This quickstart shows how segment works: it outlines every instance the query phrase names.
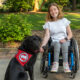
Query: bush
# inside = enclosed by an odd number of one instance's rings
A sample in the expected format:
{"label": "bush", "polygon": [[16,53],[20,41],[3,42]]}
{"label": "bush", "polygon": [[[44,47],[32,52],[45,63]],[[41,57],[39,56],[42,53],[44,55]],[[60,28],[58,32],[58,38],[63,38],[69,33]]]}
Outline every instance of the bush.
{"label": "bush", "polygon": [[[13,14],[9,14],[11,15],[4,15],[4,18],[3,16],[1,20],[0,18],[0,41],[2,42],[15,41],[20,41],[27,35],[31,35],[31,28],[32,24],[29,24],[27,21],[26,17],[16,14],[17,15]],[[23,18],[22,17],[24,17],[24,21]]]}
{"label": "bush", "polygon": [[5,2],[3,7],[0,11],[4,11],[2,12],[6,11],[7,13],[7,11],[12,12],[24,11],[28,11],[28,9],[31,9],[33,5],[33,0],[6,0],[6,2]]}
{"label": "bush", "polygon": [[3,4],[2,8],[0,8],[0,12],[9,12],[9,7],[7,7],[7,6]]}

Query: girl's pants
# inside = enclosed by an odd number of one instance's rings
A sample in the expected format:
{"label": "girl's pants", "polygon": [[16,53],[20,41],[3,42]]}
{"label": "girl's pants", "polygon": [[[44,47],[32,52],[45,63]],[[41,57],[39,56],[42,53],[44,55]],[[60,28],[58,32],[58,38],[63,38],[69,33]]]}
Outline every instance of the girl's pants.
{"label": "girl's pants", "polygon": [[67,41],[63,43],[57,42],[53,42],[52,41],[51,46],[54,46],[54,54],[53,52],[54,56],[54,62],[58,62],[59,60],[60,48],[62,52],[63,62],[68,62],[68,46],[70,45],[70,41]]}

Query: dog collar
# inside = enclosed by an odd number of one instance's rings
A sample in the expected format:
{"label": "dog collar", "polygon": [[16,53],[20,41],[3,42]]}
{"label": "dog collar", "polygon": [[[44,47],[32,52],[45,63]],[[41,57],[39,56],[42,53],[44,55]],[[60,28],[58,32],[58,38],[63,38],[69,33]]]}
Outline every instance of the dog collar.
{"label": "dog collar", "polygon": [[32,56],[32,55],[24,51],[20,50],[18,50],[18,52],[15,56],[15,57],[19,63],[23,66],[29,61]]}

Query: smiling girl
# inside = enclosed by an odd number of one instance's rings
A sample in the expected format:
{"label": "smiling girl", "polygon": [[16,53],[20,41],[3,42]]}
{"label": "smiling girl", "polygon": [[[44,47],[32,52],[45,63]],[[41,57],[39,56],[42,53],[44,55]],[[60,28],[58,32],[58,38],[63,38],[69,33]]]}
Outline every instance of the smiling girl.
{"label": "smiling girl", "polygon": [[51,45],[52,46],[54,46],[54,61],[52,67],[51,72],[57,72],[59,67],[59,59],[60,47],[62,49],[63,63],[64,72],[71,72],[70,68],[69,70],[68,57],[68,47],[70,43],[70,39],[72,38],[72,32],[70,28],[70,22],[66,17],[65,19],[61,10],[57,4],[55,3],[51,3],[49,6],[48,10],[48,14],[46,20],[46,22],[43,26],[43,27],[45,30],[45,34],[43,39],[42,44],[40,48],[40,52],[43,53],[44,51],[43,46],[45,46],[50,38],[50,36],[52,40]]}

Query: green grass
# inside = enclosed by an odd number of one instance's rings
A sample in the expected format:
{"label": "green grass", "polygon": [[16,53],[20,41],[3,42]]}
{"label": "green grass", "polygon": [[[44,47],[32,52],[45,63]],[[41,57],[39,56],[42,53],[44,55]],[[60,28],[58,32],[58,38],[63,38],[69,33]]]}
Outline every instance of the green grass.
{"label": "green grass", "polygon": [[28,21],[33,25],[32,29],[35,30],[42,30],[43,29],[42,26],[42,24],[43,26],[45,22],[45,18],[46,14],[29,14],[28,17]]}
{"label": "green grass", "polygon": [[74,29],[80,29],[80,14],[79,14],[73,13],[75,14],[65,14],[65,17],[69,19],[71,22],[71,28]]}
{"label": "green grass", "polygon": [[[34,14],[29,14],[19,13],[19,16],[20,14],[23,18],[23,20],[25,16],[27,20],[28,18],[28,22],[33,25],[32,28],[32,30],[43,30],[43,26],[42,28],[43,24],[44,26],[46,14],[45,13],[41,14],[36,14],[38,13]],[[80,29],[80,14],[75,14],[77,13],[73,14],[65,14],[64,18],[65,17],[68,18],[71,22],[71,28],[74,29]],[[8,14],[0,14],[0,18],[3,19],[5,18],[2,18],[6,16],[4,15],[10,15]],[[16,15],[16,14],[15,13],[15,15]]]}

